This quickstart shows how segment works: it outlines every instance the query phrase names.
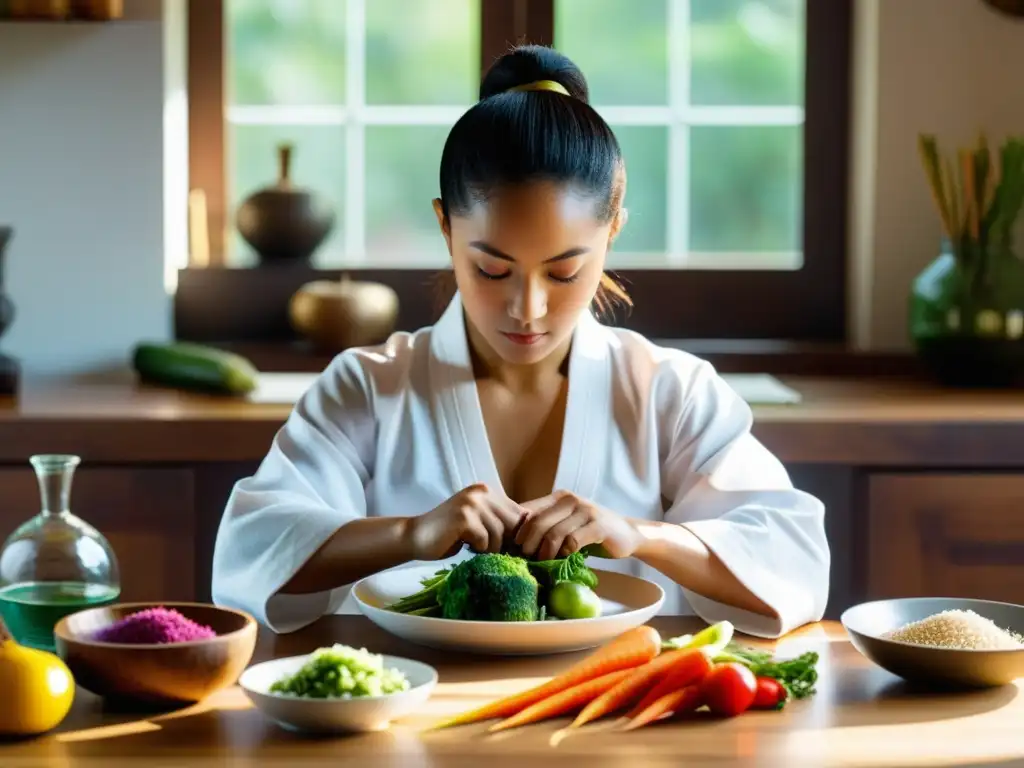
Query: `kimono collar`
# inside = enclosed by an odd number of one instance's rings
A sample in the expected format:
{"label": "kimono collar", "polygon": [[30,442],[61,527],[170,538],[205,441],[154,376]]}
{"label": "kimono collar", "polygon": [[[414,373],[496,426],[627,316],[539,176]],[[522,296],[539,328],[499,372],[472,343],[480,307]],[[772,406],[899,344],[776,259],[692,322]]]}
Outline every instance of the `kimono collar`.
{"label": "kimono collar", "polygon": [[[441,447],[444,452],[452,493],[477,482],[487,482],[493,489],[502,487],[489,444],[473,372],[461,298],[457,293],[431,332],[430,377],[434,415]],[[568,490],[589,498],[596,492],[600,480],[601,462],[587,457],[584,447],[605,445],[610,419],[602,416],[611,413],[611,331],[599,323],[588,310],[579,317],[569,356],[568,391],[560,455],[554,490]]]}

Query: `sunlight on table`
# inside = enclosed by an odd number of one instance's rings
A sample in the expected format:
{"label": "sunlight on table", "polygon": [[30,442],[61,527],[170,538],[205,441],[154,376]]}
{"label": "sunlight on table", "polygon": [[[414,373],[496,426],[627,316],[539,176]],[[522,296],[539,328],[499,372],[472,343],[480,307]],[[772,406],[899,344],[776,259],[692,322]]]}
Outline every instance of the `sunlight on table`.
{"label": "sunlight on table", "polygon": [[785,735],[786,751],[822,766],[840,766],[854,768],[913,768],[917,766],[938,766],[997,763],[1013,759],[1024,760],[1024,740],[1020,732],[1021,714],[1020,695],[1024,682],[1017,682],[1017,693],[1004,704],[987,711],[961,717],[944,716],[944,710],[937,709],[932,721],[903,723],[895,711],[892,724],[839,726],[797,730]]}

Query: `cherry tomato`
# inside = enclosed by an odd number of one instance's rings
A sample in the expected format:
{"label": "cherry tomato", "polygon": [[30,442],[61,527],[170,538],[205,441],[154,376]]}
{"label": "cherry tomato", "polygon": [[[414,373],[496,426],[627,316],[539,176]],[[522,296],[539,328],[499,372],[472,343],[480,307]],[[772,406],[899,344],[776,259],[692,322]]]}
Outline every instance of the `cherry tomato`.
{"label": "cherry tomato", "polygon": [[755,709],[781,709],[785,704],[787,697],[786,689],[776,679],[768,677],[757,677],[755,697],[751,706]]}
{"label": "cherry tomato", "polygon": [[749,708],[754,701],[757,687],[757,680],[748,667],[738,663],[722,663],[714,666],[704,678],[701,684],[702,699],[713,714],[732,717],[740,714]]}

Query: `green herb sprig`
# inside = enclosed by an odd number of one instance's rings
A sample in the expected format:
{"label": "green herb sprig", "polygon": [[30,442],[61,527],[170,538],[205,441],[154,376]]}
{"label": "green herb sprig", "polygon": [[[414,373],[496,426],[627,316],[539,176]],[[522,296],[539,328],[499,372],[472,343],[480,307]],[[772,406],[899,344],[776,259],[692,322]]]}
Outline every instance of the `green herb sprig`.
{"label": "green herb sprig", "polygon": [[729,643],[720,655],[716,656],[715,662],[737,662],[745,665],[757,676],[770,677],[779,681],[787,691],[790,698],[799,699],[808,697],[816,693],[816,684],[818,679],[817,666],[819,655],[816,651],[809,651],[790,659],[779,660],[773,654],[733,643]]}
{"label": "green herb sprig", "polygon": [[1024,207],[1024,137],[1009,137],[994,154],[990,149],[986,135],[980,134],[974,147],[962,147],[949,154],[942,152],[935,134],[921,134],[918,138],[919,154],[939,217],[954,254],[962,267],[981,271],[990,249],[996,248],[1010,250],[1013,246],[1013,230]]}

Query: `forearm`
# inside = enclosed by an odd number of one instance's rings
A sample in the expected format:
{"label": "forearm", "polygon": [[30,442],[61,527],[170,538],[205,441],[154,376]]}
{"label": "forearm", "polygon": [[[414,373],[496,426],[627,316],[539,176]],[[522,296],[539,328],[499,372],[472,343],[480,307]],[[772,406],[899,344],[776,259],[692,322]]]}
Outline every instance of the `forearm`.
{"label": "forearm", "polygon": [[711,600],[766,616],[777,617],[777,613],[742,584],[723,563],[694,533],[684,526],[660,521],[632,520],[641,535],[642,544],[633,556],[661,572],[680,585]]}
{"label": "forearm", "polygon": [[408,562],[414,559],[407,517],[375,517],[357,519],[343,525],[318,549],[282,588],[281,592],[291,594],[304,594],[321,592],[345,586],[373,574]]}

